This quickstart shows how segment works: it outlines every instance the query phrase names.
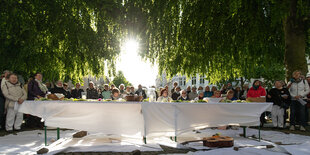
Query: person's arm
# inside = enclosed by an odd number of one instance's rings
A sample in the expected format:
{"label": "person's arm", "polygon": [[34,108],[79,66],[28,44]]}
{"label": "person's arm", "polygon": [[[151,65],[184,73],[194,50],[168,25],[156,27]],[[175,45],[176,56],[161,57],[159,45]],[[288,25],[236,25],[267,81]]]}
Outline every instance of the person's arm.
{"label": "person's arm", "polygon": [[309,93],[310,92],[309,88],[309,84],[308,84],[307,80],[304,80],[305,83],[304,84],[305,89],[304,90],[302,94],[301,95],[302,97],[306,97]]}
{"label": "person's arm", "polygon": [[2,92],[5,97],[6,98],[12,101],[17,102],[18,100],[19,99],[11,95],[8,89],[8,87],[6,83],[5,82],[2,88]]}

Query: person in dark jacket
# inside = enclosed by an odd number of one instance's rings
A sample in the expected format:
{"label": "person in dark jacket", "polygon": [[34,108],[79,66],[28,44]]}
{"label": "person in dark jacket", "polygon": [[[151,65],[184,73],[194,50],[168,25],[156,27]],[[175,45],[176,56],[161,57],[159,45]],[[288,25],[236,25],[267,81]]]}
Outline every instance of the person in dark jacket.
{"label": "person in dark jacket", "polygon": [[43,77],[41,73],[36,73],[33,80],[31,80],[28,84],[28,100],[34,100],[36,98],[40,98],[45,97],[46,94],[48,90],[46,86],[42,83],[42,79]]}
{"label": "person in dark jacket", "polygon": [[178,86],[175,88],[175,90],[172,94],[171,98],[174,100],[177,100],[180,95],[181,88]]}
{"label": "person in dark jacket", "polygon": [[86,89],[87,93],[87,99],[98,99],[99,95],[97,89],[95,89],[94,84],[91,80],[89,83],[89,88]]}
{"label": "person in dark jacket", "polygon": [[139,96],[143,96],[143,99],[146,99],[146,95],[145,90],[142,89],[142,85],[140,83],[138,86],[138,90],[134,93],[137,94]]}
{"label": "person in dark jacket", "polygon": [[[4,129],[5,123],[5,118],[4,120],[5,116],[4,114],[5,110],[5,98],[2,92],[1,86],[0,88],[0,130],[3,129]],[[1,76],[0,83],[2,83],[2,80],[6,78],[5,77],[9,75],[10,73],[10,71],[4,71],[3,75]]]}
{"label": "person in dark jacket", "polygon": [[58,80],[55,87],[51,89],[51,93],[53,94],[57,94],[55,93],[59,94],[63,94],[65,98],[70,98],[69,94],[67,92],[63,87],[63,85],[62,81],[59,80],[59,82]]}
{"label": "person in dark jacket", "polygon": [[65,94],[66,98],[71,98],[72,96],[71,97],[71,92],[69,90],[68,85],[69,84],[65,83],[64,82],[63,87],[66,92],[66,96]]}
{"label": "person in dark jacket", "polygon": [[187,96],[187,91],[183,90],[181,92],[181,96],[179,96],[177,100],[188,101],[189,101],[188,94]]}
{"label": "person in dark jacket", "polygon": [[273,102],[272,115],[272,122],[274,127],[283,128],[285,123],[284,118],[284,111],[285,107],[288,107],[291,99],[290,93],[289,93],[288,89],[284,88],[283,87],[282,81],[275,81],[275,88],[272,88],[268,93],[267,98],[268,98]]}
{"label": "person in dark jacket", "polygon": [[85,91],[82,89],[80,89],[80,83],[76,83],[76,85],[75,90],[74,88],[71,92],[72,97],[75,98],[79,99],[82,98],[81,95],[82,91],[83,92]]}

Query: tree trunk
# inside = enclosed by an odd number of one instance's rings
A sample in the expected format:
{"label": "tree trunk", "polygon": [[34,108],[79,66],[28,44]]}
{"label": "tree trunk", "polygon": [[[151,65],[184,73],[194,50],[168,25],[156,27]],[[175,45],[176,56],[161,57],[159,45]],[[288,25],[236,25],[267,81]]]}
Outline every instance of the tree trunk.
{"label": "tree trunk", "polygon": [[298,17],[296,13],[297,13],[297,0],[290,0],[290,12],[288,16],[284,21],[283,23],[285,39],[285,54],[284,58],[286,70],[286,79],[288,80],[292,77],[292,73],[296,70],[300,70],[304,75],[308,72],[307,64],[305,52],[306,44],[306,34],[304,26],[305,24],[301,17]]}

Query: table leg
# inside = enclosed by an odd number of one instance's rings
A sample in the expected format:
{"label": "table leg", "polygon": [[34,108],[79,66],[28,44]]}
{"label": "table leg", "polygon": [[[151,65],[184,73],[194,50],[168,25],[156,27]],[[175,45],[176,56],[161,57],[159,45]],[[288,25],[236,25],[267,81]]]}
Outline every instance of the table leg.
{"label": "table leg", "polygon": [[243,135],[246,139],[246,127],[244,125],[243,130]]}
{"label": "table leg", "polygon": [[258,135],[259,139],[258,141],[262,140],[261,139],[261,127],[259,125],[259,127],[258,133],[259,131]]}
{"label": "table leg", "polygon": [[45,146],[47,146],[47,130],[45,125],[44,128],[44,134],[45,142]]}
{"label": "table leg", "polygon": [[60,139],[60,130],[61,129],[57,128],[57,140]]}

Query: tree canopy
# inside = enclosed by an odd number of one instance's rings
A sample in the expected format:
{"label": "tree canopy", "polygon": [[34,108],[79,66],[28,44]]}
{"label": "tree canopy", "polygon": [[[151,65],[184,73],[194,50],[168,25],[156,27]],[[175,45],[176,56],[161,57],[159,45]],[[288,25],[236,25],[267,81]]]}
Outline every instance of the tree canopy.
{"label": "tree canopy", "polygon": [[120,85],[123,84],[126,86],[131,86],[132,84],[128,81],[127,80],[124,75],[122,71],[118,71],[112,82],[118,89]]}
{"label": "tree canopy", "polygon": [[125,37],[133,37],[140,41],[140,56],[159,64],[160,72],[164,71],[170,75],[180,74],[192,75],[196,73],[204,74],[213,82],[240,77],[250,78],[263,77],[269,79],[284,79],[285,71],[288,76],[294,69],[300,69],[305,73],[307,69],[305,53],[310,53],[310,0],[304,0],[172,0],[95,0],[91,1],[77,0],[56,0],[46,1],[34,0],[26,1],[2,0],[0,4],[0,70],[8,69],[21,72],[25,76],[40,70],[48,80],[67,79],[76,80],[87,74],[103,75],[106,67],[110,74],[115,74],[115,61],[120,52],[120,46]]}

